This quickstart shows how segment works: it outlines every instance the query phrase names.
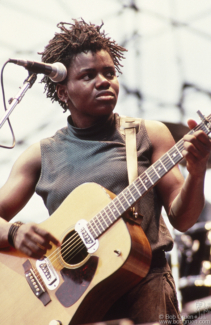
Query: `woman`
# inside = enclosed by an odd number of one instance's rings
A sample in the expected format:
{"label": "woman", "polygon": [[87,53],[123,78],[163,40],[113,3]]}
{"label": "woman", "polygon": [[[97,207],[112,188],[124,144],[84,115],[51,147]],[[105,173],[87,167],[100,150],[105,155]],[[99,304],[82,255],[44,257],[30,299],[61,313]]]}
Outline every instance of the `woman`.
{"label": "woman", "polygon": [[[49,43],[42,54],[42,60],[47,63],[62,62],[67,68],[67,77],[61,84],[56,84],[46,77],[43,78],[48,97],[53,101],[57,101],[65,110],[69,110],[71,114],[68,118],[68,126],[58,131],[54,137],[45,139],[26,150],[16,162],[6,183],[0,191],[0,247],[12,245],[18,250],[32,257],[39,258],[51,247],[51,242],[59,246],[59,240],[35,223],[12,225],[7,222],[21,210],[35,191],[42,197],[50,215],[56,210],[68,194],[79,185],[85,182],[96,182],[118,195],[128,184],[126,160],[125,140],[119,129],[119,116],[113,113],[118,97],[119,85],[116,72],[120,72],[120,61],[125,50],[100,31],[101,27],[75,20],[73,24],[59,23],[60,30]],[[184,149],[183,153],[189,174],[185,182],[178,168],[174,167],[139,203],[139,213],[143,216],[142,227],[151,245],[153,254],[151,267],[148,275],[134,288],[120,299],[106,315],[104,319],[110,319],[128,317],[136,323],[157,322],[167,315],[172,315],[171,319],[180,321],[174,285],[171,274],[166,262],[164,251],[171,250],[173,242],[160,213],[163,205],[171,223],[178,230],[185,231],[195,223],[202,210],[204,203],[203,187],[207,161],[210,153],[211,147],[209,139],[205,133],[200,130],[191,135],[185,135],[184,140]],[[173,137],[161,122],[141,120],[141,126],[137,136],[137,146],[139,174],[156,161],[174,145]],[[192,128],[197,124],[191,119],[188,126]]]}

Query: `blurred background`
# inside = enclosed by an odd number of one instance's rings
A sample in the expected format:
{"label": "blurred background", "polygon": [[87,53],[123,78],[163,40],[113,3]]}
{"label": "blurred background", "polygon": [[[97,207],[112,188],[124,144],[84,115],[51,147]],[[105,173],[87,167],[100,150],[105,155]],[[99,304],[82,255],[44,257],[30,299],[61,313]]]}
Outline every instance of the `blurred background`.
{"label": "blurred background", "polygon": [[[103,29],[121,45],[127,48],[122,70],[123,74],[119,76],[121,90],[118,103],[115,111],[123,115],[141,117],[147,119],[155,119],[167,123],[177,140],[187,131],[186,119],[193,118],[200,121],[196,111],[200,110],[204,115],[209,115],[211,111],[211,2],[207,0],[81,0],[74,1],[68,0],[38,0],[34,1],[20,0],[0,0],[0,63],[2,67],[9,58],[15,58],[40,61],[40,56],[36,53],[42,51],[57,30],[56,24],[61,21],[70,22],[72,18],[82,18],[86,21],[98,24],[104,23]],[[181,305],[185,313],[192,314],[196,311],[209,309],[209,296],[211,284],[210,277],[210,259],[211,183],[211,171],[208,167],[205,186],[206,205],[197,225],[188,233],[183,235],[171,230],[176,240],[175,249],[169,258],[174,271],[174,263],[179,263],[181,268],[175,267],[175,274]],[[43,93],[43,86],[39,82],[43,76],[39,75],[36,82],[13,112],[10,118],[16,138],[17,143],[14,149],[0,149],[0,187],[4,184],[15,160],[27,147],[45,137],[51,136],[60,128],[66,125],[67,115],[57,103],[52,104]],[[28,75],[27,71],[23,68],[9,63],[4,70],[3,78],[7,100],[16,95]],[[29,203],[16,218],[23,221],[32,220],[40,222],[48,216],[47,212],[40,198],[35,194]],[[0,130],[0,144],[11,146],[12,138],[7,122]],[[0,118],[4,116],[4,110],[1,93]],[[186,168],[181,166],[182,173],[186,176]],[[194,304],[190,305],[193,300]]]}

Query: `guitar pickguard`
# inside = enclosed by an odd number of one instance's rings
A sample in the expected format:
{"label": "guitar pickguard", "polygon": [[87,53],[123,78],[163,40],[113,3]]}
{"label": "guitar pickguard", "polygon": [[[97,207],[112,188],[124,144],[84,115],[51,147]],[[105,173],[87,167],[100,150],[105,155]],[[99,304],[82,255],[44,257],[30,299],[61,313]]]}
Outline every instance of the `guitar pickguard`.
{"label": "guitar pickguard", "polygon": [[98,262],[98,257],[96,256],[91,256],[87,262],[82,266],[80,268],[72,269],[63,268],[61,271],[61,274],[64,281],[56,292],[55,294],[60,303],[65,307],[69,307],[73,305],[82,295],[86,290],[93,278],[97,268]]}

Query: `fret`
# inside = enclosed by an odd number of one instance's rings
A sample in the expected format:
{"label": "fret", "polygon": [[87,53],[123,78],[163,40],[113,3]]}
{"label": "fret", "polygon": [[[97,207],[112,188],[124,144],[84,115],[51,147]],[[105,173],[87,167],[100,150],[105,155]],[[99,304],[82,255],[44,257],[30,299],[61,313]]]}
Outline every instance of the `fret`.
{"label": "fret", "polygon": [[165,166],[160,159],[153,164],[153,165],[156,171],[160,177],[160,178],[166,174],[167,170],[165,167]]}
{"label": "fret", "polygon": [[144,194],[146,190],[146,188],[143,183],[141,179],[141,176],[139,176],[136,180],[135,182],[137,187],[139,188],[139,192],[142,194]]}
{"label": "fret", "polygon": [[[194,133],[196,130],[193,129],[191,130],[186,134],[190,134],[190,135]],[[198,130],[198,125],[197,128]],[[200,128],[199,129],[200,131]]]}
{"label": "fret", "polygon": [[211,133],[210,132],[210,130],[207,126],[206,124],[205,127],[206,130],[203,131],[207,134]]}
{"label": "fret", "polygon": [[173,164],[174,166],[174,161],[171,157],[168,151],[167,154],[169,158]]}
{"label": "fret", "polygon": [[101,223],[101,224],[105,230],[106,228],[107,230],[108,226],[106,222],[105,223],[104,215],[102,215],[106,213],[102,210],[100,214],[101,214],[99,219]]}
{"label": "fret", "polygon": [[[182,148],[178,150],[180,150],[180,153],[183,147],[184,141],[182,138],[181,140],[176,143],[177,148],[179,148],[181,145]],[[187,133],[190,134],[190,133],[191,132]]]}
{"label": "fret", "polygon": [[157,176],[158,180],[159,179],[161,178],[154,165],[156,164],[154,164],[150,167],[152,167],[154,171]]}
{"label": "fret", "polygon": [[109,208],[109,206],[106,206],[104,210],[106,213],[106,215],[105,220],[109,227],[112,223],[111,212]]}
{"label": "fret", "polygon": [[129,187],[128,187],[124,190],[123,191],[124,195],[127,199],[128,203],[129,201],[130,206],[134,203],[134,199],[131,194]]}
{"label": "fret", "polygon": [[206,126],[207,125],[202,123],[201,130],[203,130],[207,135],[210,131],[209,128]]}
{"label": "fret", "polygon": [[125,210],[121,211],[121,214],[118,210],[114,203],[115,198],[114,200],[110,202],[108,206],[107,205],[103,211],[102,211],[91,220],[88,224],[88,228],[94,238],[96,238],[106,230],[110,225],[114,223],[117,219]]}
{"label": "fret", "polygon": [[151,169],[147,169],[149,170],[145,172],[148,177],[150,182],[151,182],[151,185],[154,185],[154,183],[151,177],[150,176],[148,171]]}
{"label": "fret", "polygon": [[155,184],[160,178],[158,174],[156,172],[153,166],[153,165],[149,167],[148,170],[148,174],[150,178],[152,183]]}
{"label": "fret", "polygon": [[175,146],[169,150],[169,155],[171,159],[174,163],[175,164],[181,159],[182,155],[178,150],[176,146]]}
{"label": "fret", "polygon": [[100,214],[99,214],[93,218],[96,222],[97,225],[100,232],[103,233],[103,232],[106,228],[105,229],[100,221]]}
{"label": "fret", "polygon": [[113,213],[111,208],[111,204],[109,203],[107,207],[108,207],[108,209],[107,214],[112,223],[115,221],[116,221],[115,215]]}
{"label": "fret", "polygon": [[124,211],[126,211],[128,207],[129,203],[129,201],[127,201],[127,197],[125,195],[125,191],[122,191],[119,196],[120,202],[121,204],[124,209]]}
{"label": "fret", "polygon": [[115,205],[120,213],[120,215],[124,213],[125,211],[125,210],[120,201],[119,197],[121,194],[120,192],[120,195],[116,196],[113,201]]}
{"label": "fret", "polygon": [[[154,186],[157,182],[161,178],[183,158],[182,152],[184,148],[184,141],[185,140],[181,139],[166,153],[157,161],[146,170],[131,184],[126,188],[117,196],[100,212],[87,224],[88,229],[94,238],[97,238],[101,234],[111,225],[126,211],[144,194]],[[203,130],[206,134],[210,134],[211,124],[208,120],[211,119],[211,114],[205,120],[202,115],[203,122],[188,133],[188,134],[192,134],[198,130]]]}
{"label": "fret", "polygon": [[139,178],[142,184],[145,189],[145,191],[148,190],[147,186],[145,185],[142,179],[141,180],[142,175],[141,174]]}
{"label": "fret", "polygon": [[122,194],[124,197],[128,204],[129,205],[130,204],[129,201],[128,202],[126,195],[125,197],[124,192],[123,190]]}
{"label": "fret", "polygon": [[[164,163],[163,164],[161,159],[159,160],[162,165],[167,173],[167,171],[168,171]],[[165,156],[164,154],[163,158]],[[161,156],[161,158],[162,158],[162,157]]]}
{"label": "fret", "polygon": [[136,186],[137,181],[137,180],[133,182],[135,183],[133,183],[135,187],[137,192],[139,193],[139,197],[143,195],[142,194],[139,190],[138,186]]}
{"label": "fret", "polygon": [[174,165],[174,164],[170,159],[168,153],[166,154],[160,158],[160,160],[163,164],[165,167],[166,171],[170,170],[170,167],[171,169]]}
{"label": "fret", "polygon": [[91,223],[93,228],[95,232],[99,235],[101,232],[99,228],[97,223],[97,219],[95,218],[92,219],[93,222],[92,223],[90,222]]}
{"label": "fret", "polygon": [[110,204],[109,202],[109,206],[114,216],[114,219],[117,220],[117,219],[121,213],[120,214],[116,206],[115,205],[113,199]]}
{"label": "fret", "polygon": [[130,190],[130,191],[132,195],[136,202],[138,200],[140,196],[136,188],[134,183],[133,183],[129,186]]}
{"label": "fret", "polygon": [[147,190],[154,184],[150,181],[150,180],[146,172],[146,171],[141,175],[142,177],[142,179],[143,183]]}
{"label": "fret", "polygon": [[[136,195],[132,192],[134,192],[134,188],[132,183],[128,188],[129,192],[130,193],[132,198],[130,203],[131,205],[132,199],[135,200],[135,196],[133,195]],[[132,189],[132,187],[133,187],[133,188]]]}
{"label": "fret", "polygon": [[87,225],[88,228],[94,238],[97,238],[99,236],[100,232],[97,232],[96,229],[95,225],[93,221],[93,219],[91,220],[90,221]]}
{"label": "fret", "polygon": [[[183,141],[178,142],[176,145],[175,143],[175,147],[178,152],[180,157],[183,158],[183,156],[181,152],[184,148],[183,143]],[[181,150],[179,147],[181,144]]]}
{"label": "fret", "polygon": [[109,217],[110,211],[107,205],[104,209],[105,213],[104,214],[104,220],[109,227],[112,223],[110,218]]}

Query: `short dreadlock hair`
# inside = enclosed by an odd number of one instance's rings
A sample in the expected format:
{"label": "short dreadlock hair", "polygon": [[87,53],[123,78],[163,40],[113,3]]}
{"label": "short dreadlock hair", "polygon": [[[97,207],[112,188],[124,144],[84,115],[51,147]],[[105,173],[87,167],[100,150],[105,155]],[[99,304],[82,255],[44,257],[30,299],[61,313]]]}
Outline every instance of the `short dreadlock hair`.
{"label": "short dreadlock hair", "polygon": [[[100,31],[103,23],[99,26],[89,23],[91,24],[86,23],[83,19],[77,20],[73,19],[74,23],[70,23],[60,22],[57,26],[62,31],[59,33],[55,33],[55,36],[50,40],[48,44],[45,48],[43,52],[38,53],[42,55],[42,61],[46,63],[51,63],[60,62],[64,64],[68,68],[76,55],[82,52],[86,53],[89,51],[96,52],[102,50],[102,49],[107,51],[111,57],[114,63],[116,70],[121,73],[120,67],[122,67],[120,61],[124,58],[123,53],[126,49],[118,45],[114,40],[110,40],[110,36],[108,38],[104,31]],[[45,76],[40,82],[45,83],[44,92],[46,92],[46,97],[51,98],[51,102],[58,101],[65,111],[67,110],[66,104],[59,99],[56,90],[56,83],[52,81],[49,77]],[[66,83],[65,79],[62,83]]]}

